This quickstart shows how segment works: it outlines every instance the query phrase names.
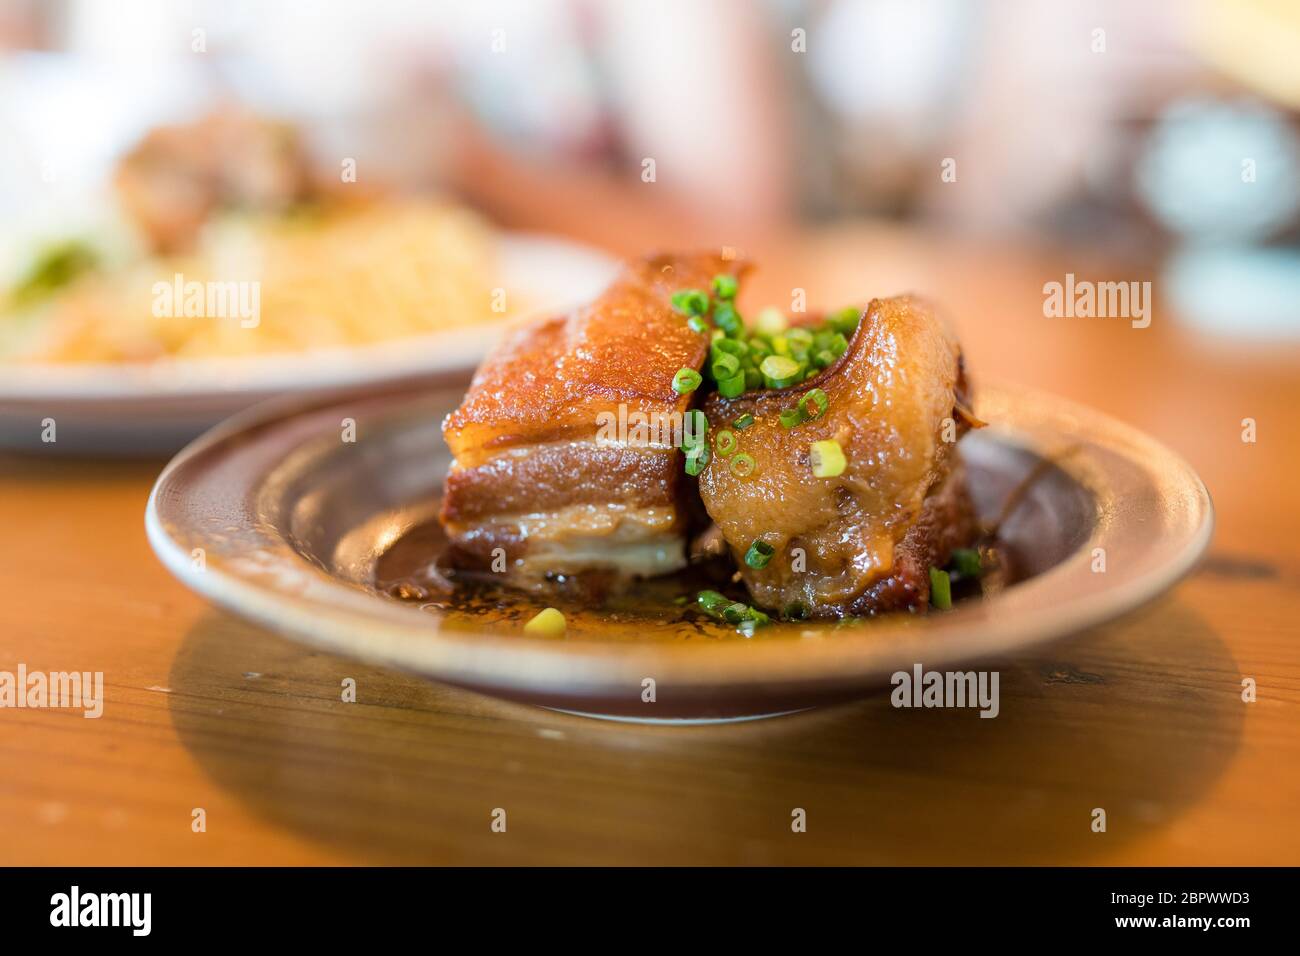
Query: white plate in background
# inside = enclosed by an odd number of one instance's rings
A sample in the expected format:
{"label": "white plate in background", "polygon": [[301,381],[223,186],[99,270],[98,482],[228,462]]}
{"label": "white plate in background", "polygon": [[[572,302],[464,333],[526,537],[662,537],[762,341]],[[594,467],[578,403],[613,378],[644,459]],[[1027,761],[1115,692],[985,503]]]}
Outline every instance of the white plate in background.
{"label": "white plate in background", "polygon": [[[509,324],[504,322],[474,324],[433,333],[358,346],[247,357],[160,360],[141,364],[74,364],[0,365],[0,447],[75,454],[154,454],[174,451],[217,422],[263,399],[309,390],[363,388],[406,378],[434,375],[475,367]],[[501,283],[528,301],[530,314],[570,307],[594,297],[612,278],[617,264],[602,252],[559,238],[527,234],[506,234],[500,239]],[[47,420],[54,420],[54,443],[43,441]]]}

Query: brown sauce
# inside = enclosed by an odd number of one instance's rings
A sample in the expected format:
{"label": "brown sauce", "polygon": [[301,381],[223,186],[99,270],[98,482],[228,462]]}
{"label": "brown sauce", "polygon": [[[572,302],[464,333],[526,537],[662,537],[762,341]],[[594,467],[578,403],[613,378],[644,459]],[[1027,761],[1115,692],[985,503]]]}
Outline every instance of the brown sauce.
{"label": "brown sauce", "polygon": [[[554,590],[542,597],[504,585],[501,574],[452,568],[446,561],[449,543],[436,519],[415,526],[390,546],[376,563],[375,588],[393,599],[415,604],[439,616],[449,628],[482,631],[522,631],[523,625],[545,607],[555,607],[565,614],[568,637],[609,641],[761,640],[829,635],[847,626],[869,626],[876,618],[827,620],[773,621],[748,639],[732,626],[712,619],[697,608],[694,597],[702,589],[713,589],[745,603],[751,601],[742,582],[736,581],[728,560],[696,564],[674,574],[612,586],[607,582],[556,580]],[[1010,567],[995,544],[985,546],[986,572],[978,581],[954,582],[954,603],[974,599],[1011,583]]]}

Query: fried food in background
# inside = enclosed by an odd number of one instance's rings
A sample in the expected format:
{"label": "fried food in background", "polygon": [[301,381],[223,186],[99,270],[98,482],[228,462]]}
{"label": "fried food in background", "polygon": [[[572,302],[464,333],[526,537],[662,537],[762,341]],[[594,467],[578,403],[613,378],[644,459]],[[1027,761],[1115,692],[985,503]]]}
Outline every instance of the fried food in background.
{"label": "fried food in background", "polygon": [[[146,362],[170,356],[190,358],[270,354],[366,344],[503,318],[492,310],[492,289],[497,285],[496,238],[490,225],[470,210],[442,201],[387,198],[353,183],[314,177],[295,129],[238,111],[222,110],[195,124],[155,129],[120,161],[113,185],[139,254],[122,256],[123,241],[97,249],[95,244],[69,239],[42,252],[22,280],[0,294],[0,361],[78,363]],[[160,308],[159,295],[178,284],[256,286],[258,315],[187,313],[184,300],[173,297]]]}

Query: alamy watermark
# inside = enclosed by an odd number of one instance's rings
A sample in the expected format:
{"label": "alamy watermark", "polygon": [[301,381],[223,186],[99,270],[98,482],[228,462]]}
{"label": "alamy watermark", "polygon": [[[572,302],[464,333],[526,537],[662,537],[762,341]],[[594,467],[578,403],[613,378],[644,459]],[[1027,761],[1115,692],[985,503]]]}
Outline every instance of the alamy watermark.
{"label": "alamy watermark", "polygon": [[912,672],[898,671],[891,676],[891,683],[894,687],[891,696],[891,704],[896,708],[980,708],[980,718],[996,718],[1000,711],[999,672],[979,671],[953,672],[925,671],[918,662]]}
{"label": "alamy watermark", "polygon": [[26,665],[20,663],[16,672],[0,671],[0,708],[30,708],[34,709],[55,708],[82,709],[84,718],[96,719],[103,714],[103,672],[54,672],[28,671]]}
{"label": "alamy watermark", "polygon": [[598,446],[658,447],[663,448],[680,447],[703,439],[706,432],[706,424],[702,414],[632,410],[624,403],[619,403],[617,413],[608,410],[598,413],[596,418],[597,430],[595,441]]}
{"label": "alamy watermark", "polygon": [[157,318],[193,318],[238,319],[242,328],[256,328],[260,323],[260,281],[187,281],[182,273],[176,273],[171,281],[161,280],[152,285],[152,315]]}
{"label": "alamy watermark", "polygon": [[1044,304],[1043,315],[1050,318],[1069,317],[1128,318],[1133,328],[1147,328],[1151,322],[1151,281],[1099,282],[1076,280],[1074,273],[1067,273],[1064,282],[1050,281],[1043,285]]}
{"label": "alamy watermark", "polygon": [[68,893],[56,893],[51,898],[50,925],[56,927],[130,927],[134,936],[149,936],[151,931],[151,892],[116,893],[82,893],[78,885],[73,885]]}

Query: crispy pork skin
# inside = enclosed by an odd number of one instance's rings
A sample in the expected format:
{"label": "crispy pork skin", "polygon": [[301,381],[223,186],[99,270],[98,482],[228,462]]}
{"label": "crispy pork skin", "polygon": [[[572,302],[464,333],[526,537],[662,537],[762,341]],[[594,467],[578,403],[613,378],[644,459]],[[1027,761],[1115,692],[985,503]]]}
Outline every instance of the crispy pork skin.
{"label": "crispy pork skin", "polygon": [[[968,400],[960,350],[952,334],[926,303],[908,296],[871,302],[843,356],[819,375],[794,388],[747,393],[731,401],[713,393],[704,403],[712,435],[748,411],[755,423],[736,434],[739,452],[752,456],[756,465],[749,477],[737,477],[726,459],[715,455],[700,477],[699,488],[707,512],[720,529],[757,605],[779,610],[797,602],[814,616],[865,615],[887,610],[925,609],[929,596],[928,567],[945,565],[952,548],[970,542],[975,526],[955,444],[966,425]],[[779,415],[813,387],[823,389],[830,400],[825,414],[789,429],[781,425]],[[836,477],[815,478],[810,461],[810,444],[833,439],[842,447],[848,466]],[[743,557],[756,539],[772,545],[777,551],[762,570],[747,566]]]}
{"label": "crispy pork skin", "polygon": [[[511,582],[524,587],[542,586],[548,578],[594,570],[610,570],[637,577],[674,571],[684,565],[688,513],[682,457],[675,444],[681,419],[693,399],[672,389],[673,376],[682,368],[701,369],[709,352],[708,337],[688,328],[686,317],[672,309],[671,294],[688,287],[706,290],[716,274],[740,275],[740,264],[716,255],[662,256],[635,261],[590,305],[519,328],[481,365],[461,406],[445,420],[442,432],[454,456],[440,516],[461,562],[487,564],[497,548],[503,549]],[[658,424],[655,430],[636,429],[638,416]]]}

